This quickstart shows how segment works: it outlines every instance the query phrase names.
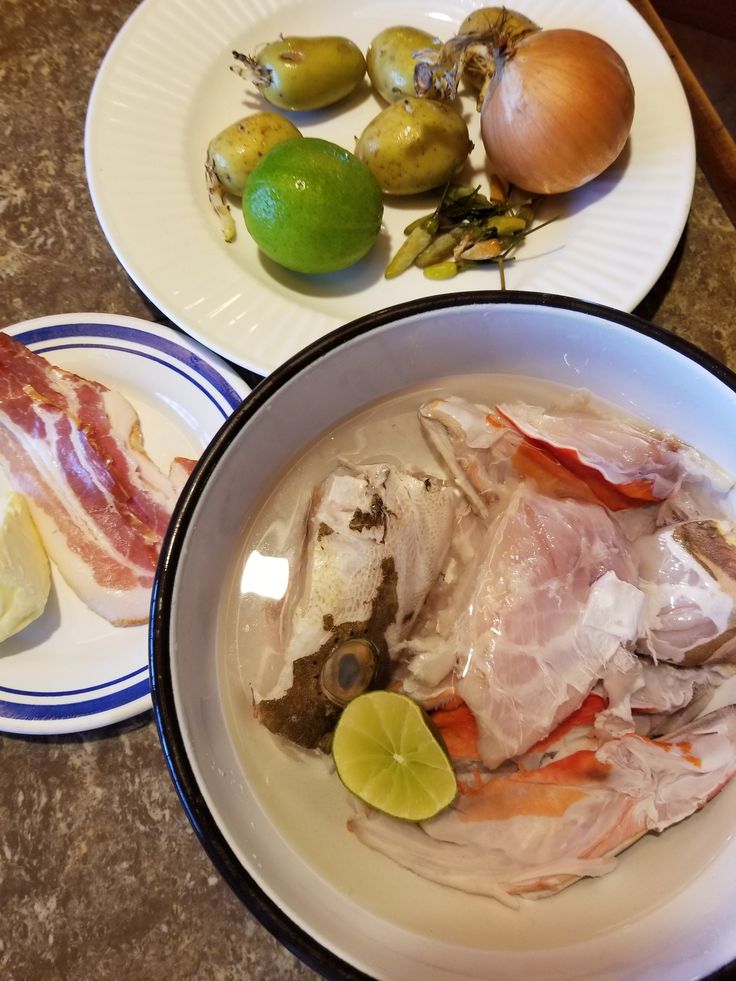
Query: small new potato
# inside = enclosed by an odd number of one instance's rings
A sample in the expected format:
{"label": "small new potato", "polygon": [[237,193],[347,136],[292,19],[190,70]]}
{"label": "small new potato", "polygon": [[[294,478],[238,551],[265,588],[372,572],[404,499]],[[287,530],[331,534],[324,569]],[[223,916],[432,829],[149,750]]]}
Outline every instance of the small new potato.
{"label": "small new potato", "polygon": [[395,195],[412,195],[444,185],[464,163],[473,147],[465,121],[453,108],[445,103],[417,97],[408,97],[388,106],[367,125],[356,144],[356,156],[366,164],[373,173],[384,193]]}
{"label": "small new potato", "polygon": [[301,133],[293,123],[276,113],[263,111],[241,119],[227,127],[212,139],[208,147],[208,156],[211,160],[216,176],[226,191],[240,198],[251,173],[262,157],[274,146],[286,140],[301,137]]}
{"label": "small new potato", "polygon": [[366,57],[368,75],[374,89],[388,102],[395,102],[404,97],[416,95],[414,81],[415,53],[440,48],[442,44],[440,39],[423,30],[409,26],[400,25],[384,29],[370,43]]}
{"label": "small new potato", "polygon": [[255,84],[265,99],[274,106],[293,111],[309,111],[324,108],[344,98],[356,88],[365,75],[366,63],[362,51],[349,39],[339,36],[301,37],[282,37],[264,46],[254,56],[233,52],[237,64],[232,68],[235,72]]}

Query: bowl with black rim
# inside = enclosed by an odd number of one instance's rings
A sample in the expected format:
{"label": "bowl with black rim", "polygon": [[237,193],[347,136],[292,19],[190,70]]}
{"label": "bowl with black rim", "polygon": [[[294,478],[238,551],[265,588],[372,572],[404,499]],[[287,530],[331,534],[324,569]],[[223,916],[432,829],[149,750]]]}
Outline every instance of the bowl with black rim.
{"label": "bowl with black rim", "polygon": [[[254,720],[243,692],[234,712],[227,667],[228,625],[248,523],[286,468],[315,440],[354,412],[411,388],[447,377],[481,373],[514,375],[586,390],[656,427],[675,433],[732,473],[736,473],[736,375],[688,342],[633,315],[563,297],[530,293],[479,292],[420,299],[376,312],[337,329],[291,358],[253,390],[208,446],[178,502],[161,554],[152,601],[150,660],[155,717],[166,761],[186,814],[213,864],[254,916],[311,968],[329,978],[442,979],[696,978],[726,970],[736,956],[736,938],[728,914],[736,894],[736,785],[727,787],[701,811],[659,835],[647,835],[621,856],[616,870],[606,877],[585,879],[552,898],[523,902],[519,911],[430,882],[361,846],[345,827],[346,792],[328,766],[320,776]],[[247,646],[236,655],[246,663],[260,652]]]}

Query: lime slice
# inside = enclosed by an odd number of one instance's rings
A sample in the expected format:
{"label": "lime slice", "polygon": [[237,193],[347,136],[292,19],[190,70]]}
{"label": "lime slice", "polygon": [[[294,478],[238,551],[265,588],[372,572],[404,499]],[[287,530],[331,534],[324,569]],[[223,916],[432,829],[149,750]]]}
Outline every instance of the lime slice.
{"label": "lime slice", "polygon": [[442,745],[433,732],[422,709],[411,698],[398,693],[378,690],[363,694],[350,701],[341,715],[334,733],[332,752],[338,775],[349,790],[371,806],[394,817],[415,821],[428,819],[450,804],[455,797],[457,786],[451,763]]}

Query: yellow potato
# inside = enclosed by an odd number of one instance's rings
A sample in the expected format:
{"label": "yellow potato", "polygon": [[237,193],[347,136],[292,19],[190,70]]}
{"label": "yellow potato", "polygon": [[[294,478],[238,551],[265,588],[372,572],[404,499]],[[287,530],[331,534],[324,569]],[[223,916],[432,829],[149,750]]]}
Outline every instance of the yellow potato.
{"label": "yellow potato", "polygon": [[249,176],[258,163],[272,147],[286,140],[301,137],[301,133],[289,120],[274,112],[263,111],[241,119],[227,127],[211,140],[208,149],[208,156],[212,163],[216,175],[225,190],[237,196],[241,196]]}
{"label": "yellow potato", "polygon": [[372,86],[387,102],[394,102],[406,96],[414,96],[416,92],[414,84],[414,69],[417,62],[416,53],[441,47],[440,39],[423,30],[408,26],[401,25],[384,29],[372,41],[366,54],[367,70]]}
{"label": "yellow potato", "polygon": [[384,193],[395,195],[408,195],[422,192],[444,185],[462,165],[473,147],[466,124],[458,112],[445,103],[416,97],[408,97],[387,107],[369,123],[357,141],[356,154],[372,171]]}
{"label": "yellow potato", "polygon": [[320,36],[316,37],[282,37],[264,46],[254,56],[233,52],[236,62],[234,71],[254,83],[267,101],[278,107],[295,111],[311,111],[329,106],[350,94],[365,76],[366,64],[362,51],[350,39],[339,36]]}

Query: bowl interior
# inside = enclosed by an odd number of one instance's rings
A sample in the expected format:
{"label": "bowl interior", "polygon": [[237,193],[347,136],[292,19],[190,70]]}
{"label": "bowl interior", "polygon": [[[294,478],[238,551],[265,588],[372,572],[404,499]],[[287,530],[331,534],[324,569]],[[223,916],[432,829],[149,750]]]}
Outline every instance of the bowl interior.
{"label": "bowl interior", "polygon": [[356,408],[411,386],[447,376],[484,372],[523,375],[585,389],[688,441],[736,474],[736,397],[731,376],[682,342],[629,316],[552,298],[462,296],[381,312],[329,336],[270,377],[229,421],[208,451],[176,514],[157,583],[152,648],[155,704],[167,758],[189,816],[211,856],[248,905],[294,951],[325,973],[339,961],[375,977],[411,979],[495,978],[688,977],[707,974],[736,955],[736,937],[727,925],[728,899],[736,899],[736,850],[731,831],[736,788],[728,787],[700,813],[658,837],[647,836],[622,856],[618,870],[600,880],[588,879],[548,900],[523,903],[519,912],[424,881],[360,845],[344,828],[350,805],[338,781],[319,760],[305,762],[283,748],[251,718],[244,692],[234,692],[227,659],[229,602],[224,584],[233,578],[247,520],[294,454]]}

